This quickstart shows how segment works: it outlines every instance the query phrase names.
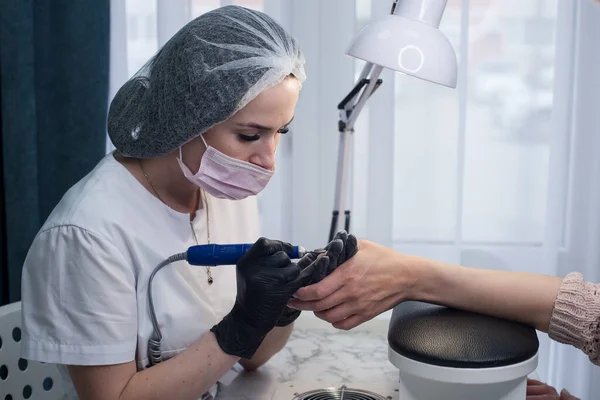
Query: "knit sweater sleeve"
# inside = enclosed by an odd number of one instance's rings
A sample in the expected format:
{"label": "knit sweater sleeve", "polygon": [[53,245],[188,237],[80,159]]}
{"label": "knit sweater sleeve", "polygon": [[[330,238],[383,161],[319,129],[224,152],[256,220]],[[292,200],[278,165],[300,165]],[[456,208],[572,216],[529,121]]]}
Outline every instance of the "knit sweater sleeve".
{"label": "knit sweater sleeve", "polygon": [[580,273],[570,273],[564,279],[555,302],[549,326],[549,334],[550,338],[559,342],[572,345],[586,353],[594,364],[600,365],[600,284],[587,283]]}

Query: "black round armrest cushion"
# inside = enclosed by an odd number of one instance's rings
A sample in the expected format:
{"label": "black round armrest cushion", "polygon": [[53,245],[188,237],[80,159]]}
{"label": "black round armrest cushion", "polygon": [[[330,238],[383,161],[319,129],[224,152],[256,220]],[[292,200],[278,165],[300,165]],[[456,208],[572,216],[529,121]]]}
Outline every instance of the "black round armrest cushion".
{"label": "black round armrest cushion", "polygon": [[393,312],[388,333],[388,345],[397,353],[413,360],[433,365],[457,368],[488,368],[512,365],[528,360],[538,352],[539,343],[535,329],[522,324],[470,312],[414,301],[409,301],[396,306]]}

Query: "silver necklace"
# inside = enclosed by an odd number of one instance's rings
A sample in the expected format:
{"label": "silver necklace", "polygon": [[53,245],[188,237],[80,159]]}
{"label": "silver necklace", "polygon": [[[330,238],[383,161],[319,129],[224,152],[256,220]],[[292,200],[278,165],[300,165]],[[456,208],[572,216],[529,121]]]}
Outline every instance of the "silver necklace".
{"label": "silver necklace", "polygon": [[[210,244],[211,243],[210,232],[209,209],[208,202],[205,194],[204,198],[202,198],[202,192],[199,188],[198,193],[206,211],[207,231],[207,243]],[[149,177],[145,171],[143,167],[142,160],[138,158],[138,164],[143,175],[157,198],[167,206],[168,206],[166,202],[161,198]],[[211,268],[205,265],[205,269],[207,274],[207,281],[210,286],[214,281],[213,276],[212,278]],[[195,230],[193,226],[193,221],[191,217],[189,223],[195,241],[198,246],[199,244]]]}

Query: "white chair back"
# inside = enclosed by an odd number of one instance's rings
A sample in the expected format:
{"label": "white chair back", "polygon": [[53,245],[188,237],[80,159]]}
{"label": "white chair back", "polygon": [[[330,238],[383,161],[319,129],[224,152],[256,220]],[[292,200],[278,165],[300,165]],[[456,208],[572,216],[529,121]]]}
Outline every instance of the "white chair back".
{"label": "white chair back", "polygon": [[64,395],[61,376],[55,365],[25,360],[20,357],[21,327],[21,303],[17,302],[0,307],[0,400],[34,399],[47,400],[61,399]]}

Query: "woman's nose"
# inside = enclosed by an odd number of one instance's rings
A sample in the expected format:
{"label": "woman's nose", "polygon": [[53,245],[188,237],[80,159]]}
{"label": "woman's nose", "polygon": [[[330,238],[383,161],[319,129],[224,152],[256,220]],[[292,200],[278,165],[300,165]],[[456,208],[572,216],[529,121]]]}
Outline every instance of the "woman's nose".
{"label": "woman's nose", "polygon": [[264,145],[260,147],[257,152],[253,154],[249,160],[252,163],[263,168],[271,171],[275,169],[275,153],[277,146],[276,140],[268,140]]}

